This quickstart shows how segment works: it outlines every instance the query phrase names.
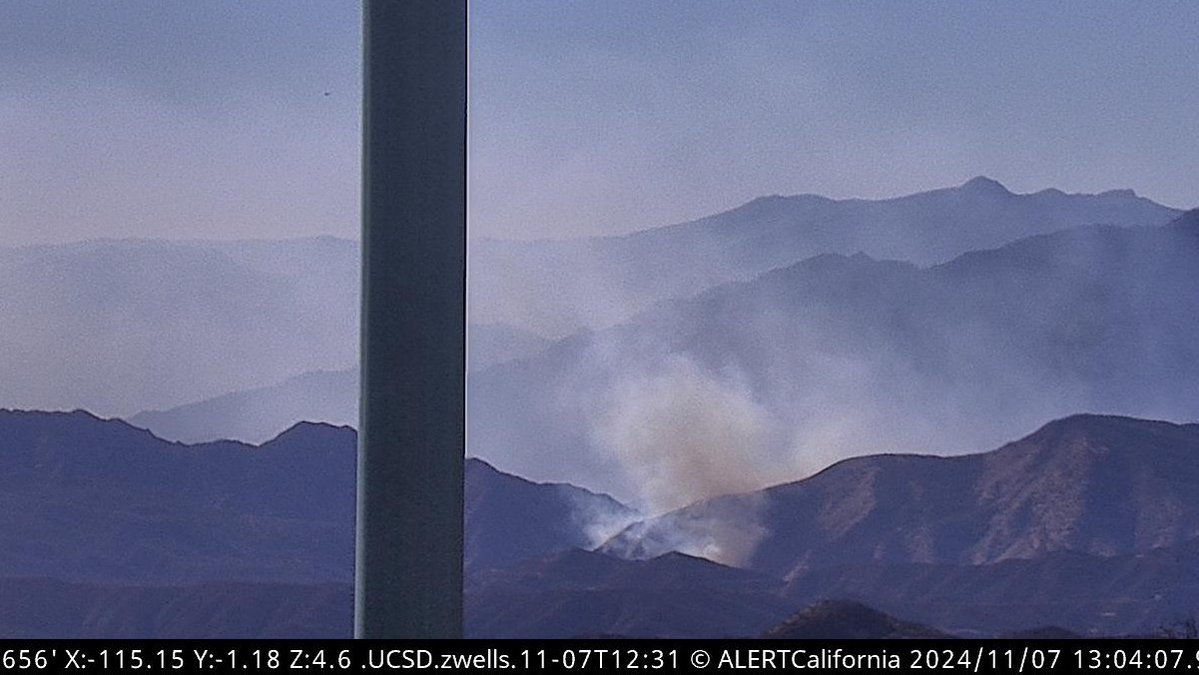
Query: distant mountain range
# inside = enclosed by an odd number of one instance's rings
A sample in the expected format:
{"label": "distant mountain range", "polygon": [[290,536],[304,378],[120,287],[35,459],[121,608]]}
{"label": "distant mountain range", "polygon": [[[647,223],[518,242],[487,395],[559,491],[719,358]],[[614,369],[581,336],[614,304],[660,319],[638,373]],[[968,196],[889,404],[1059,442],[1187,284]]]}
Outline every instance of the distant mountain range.
{"label": "distant mountain range", "polygon": [[[239,391],[274,386],[303,388],[303,383],[284,382],[308,373],[346,370],[358,362],[360,247],[356,241],[320,237],[269,241],[229,241],[96,240],[70,244],[0,248],[0,364],[0,405],[42,409],[88,409],[110,415],[128,415],[147,410],[163,410]],[[476,368],[532,353],[545,344],[545,339],[513,325],[482,324],[472,327],[471,367]],[[318,402],[294,392],[296,411]],[[283,430],[286,425],[273,428],[263,441]],[[325,414],[334,417],[342,410],[332,409]]]}
{"label": "distant mountain range", "polygon": [[[336,371],[315,371],[293,377],[275,385],[231,393],[165,410],[144,411],[128,418],[131,423],[150,430],[162,438],[191,443],[230,439],[253,443],[265,443],[283,430],[301,421],[312,421],[357,427],[358,421],[359,372],[355,368]],[[501,362],[532,356],[551,344],[548,340],[511,326],[496,324],[481,324],[468,327],[468,370],[479,370]]]}
{"label": "distant mountain range", "polygon": [[[1123,191],[1074,196],[1051,190],[1019,196],[987,178],[956,187],[887,200],[831,200],[811,195],[764,198],[707,219],[622,236],[569,241],[471,242],[466,554],[467,634],[486,637],[608,635],[699,637],[841,633],[865,636],[1000,635],[1031,629],[1099,635],[1150,633],[1199,607],[1199,426],[1152,420],[1199,420],[1199,213],[1181,213]],[[345,636],[353,565],[355,431],[357,412],[358,245],[338,239],[257,242],[103,241],[0,249],[0,405],[127,415],[133,424],[88,413],[0,411],[0,632],[16,636]]]}
{"label": "distant mountain range", "polygon": [[[350,369],[357,363],[360,250],[356,242],[322,237],[271,241],[96,240],[72,244],[0,248],[0,373],[0,405],[33,409],[88,409],[100,414],[130,416],[142,411],[162,411],[235,392],[274,386],[306,373]],[[855,253],[927,263],[943,261],[966,251],[997,246],[1017,238],[1084,224],[1139,226],[1163,224],[1179,213],[1123,190],[1094,195],[1067,195],[1054,190],[1018,196],[985,178],[961,186],[887,200],[831,200],[812,195],[762,198],[710,218],[621,236],[560,242],[471,241],[470,321],[517,333],[500,339],[512,343],[541,335],[560,338],[580,328],[603,328],[629,317],[659,300],[689,296],[724,282],[746,279],[819,253]],[[493,362],[487,338],[472,344],[472,368]],[[255,428],[253,441],[266,438]]]}
{"label": "distant mountain range", "polygon": [[862,252],[875,258],[905,260],[922,266],[945,262],[969,251],[999,247],[1013,240],[1079,226],[1101,224],[1131,227],[1162,225],[1182,213],[1135,195],[1131,190],[1115,190],[1098,194],[1068,194],[1052,189],[1017,195],[990,178],[977,177],[960,186],[883,200],[835,200],[815,195],[763,197],[725,212],[686,223],[638,231],[628,235],[569,240],[508,241],[472,240],[470,298],[473,320],[521,325],[546,335],[564,336],[584,328],[598,329],[623,321],[658,301],[692,295],[725,282],[749,279],[769,270],[826,252],[847,255]]}
{"label": "distant mountain range", "polygon": [[335,371],[315,371],[296,376],[274,385],[230,393],[164,410],[143,411],[128,418],[130,424],[150,430],[160,438],[189,443],[201,443],[225,438],[250,443],[262,443],[274,437],[279,431],[304,420],[358,427],[359,372],[357,368]]}
{"label": "distant mountain range", "polygon": [[[810,474],[842,458],[873,452],[959,453],[968,448],[991,448],[1048,418],[1089,411],[1168,419],[1199,419],[1199,217],[1194,212],[1165,226],[1148,228],[1084,227],[1019,240],[996,249],[971,252],[932,268],[856,255],[825,254],[740,282],[723,285],[686,299],[663,302],[614,328],[573,336],[528,359],[498,365],[474,375],[469,387],[469,435],[474,453],[537,480],[575,480],[627,500],[645,497],[655,472],[690,470],[663,458],[703,455],[724,476],[748,472],[740,491]],[[694,438],[685,431],[715,421],[738,441],[718,440],[716,431]],[[682,411],[662,402],[686,400],[695,417],[679,428]],[[686,502],[720,493],[698,490]]]}
{"label": "distant mountain range", "polygon": [[[637,480],[623,465],[610,423],[627,412],[614,403],[623,393],[694,376],[759,410],[759,440],[770,465],[767,481],[805,475],[864,449],[945,453],[995,445],[1046,418],[1082,410],[1174,419],[1199,417],[1199,404],[1189,384],[1197,375],[1198,227],[1193,213],[1162,227],[1081,227],[1015,241],[995,249],[971,252],[930,268],[865,256],[819,255],[746,281],[722,285],[689,298],[661,302],[621,325],[552,342],[507,325],[471,326],[471,452],[540,480],[580,482],[631,500],[639,498]],[[357,381],[353,371],[308,373],[275,385],[225,395],[163,411],[144,412],[130,419],[168,438],[192,442],[228,438],[261,443],[300,419],[355,424]],[[936,193],[943,202],[953,190]]]}

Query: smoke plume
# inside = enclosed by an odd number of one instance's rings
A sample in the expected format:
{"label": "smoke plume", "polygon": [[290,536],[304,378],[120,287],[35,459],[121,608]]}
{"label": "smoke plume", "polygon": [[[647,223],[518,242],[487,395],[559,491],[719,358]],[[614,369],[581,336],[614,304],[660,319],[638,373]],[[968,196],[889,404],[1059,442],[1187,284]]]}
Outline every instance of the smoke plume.
{"label": "smoke plume", "polygon": [[[752,398],[746,386],[718,378],[686,358],[672,356],[657,372],[623,380],[615,389],[612,405],[597,430],[598,441],[618,462],[635,491],[641,507],[649,513],[661,513],[720,495],[753,491],[772,483],[765,450],[769,431],[769,416]],[[707,535],[701,540],[693,541],[680,529],[677,550],[729,564],[744,562],[764,533],[752,508],[735,518],[736,528],[703,528]]]}

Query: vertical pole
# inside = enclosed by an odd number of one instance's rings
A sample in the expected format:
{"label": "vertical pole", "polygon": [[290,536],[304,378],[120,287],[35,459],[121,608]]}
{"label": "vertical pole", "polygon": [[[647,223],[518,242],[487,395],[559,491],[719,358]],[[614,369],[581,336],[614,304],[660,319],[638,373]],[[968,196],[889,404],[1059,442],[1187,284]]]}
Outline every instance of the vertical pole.
{"label": "vertical pole", "polygon": [[466,0],[364,0],[363,241],[362,383],[359,443],[355,615],[355,635],[360,638],[449,638],[462,636],[462,539],[465,373]]}

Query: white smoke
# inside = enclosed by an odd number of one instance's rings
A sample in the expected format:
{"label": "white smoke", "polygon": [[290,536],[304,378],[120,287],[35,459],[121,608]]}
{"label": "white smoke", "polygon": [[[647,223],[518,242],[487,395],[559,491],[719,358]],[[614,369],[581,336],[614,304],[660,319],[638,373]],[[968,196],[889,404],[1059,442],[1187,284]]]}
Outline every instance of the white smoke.
{"label": "white smoke", "polygon": [[[625,473],[642,508],[651,513],[662,513],[717,496],[758,490],[777,480],[777,472],[772,472],[766,447],[770,424],[768,414],[751,396],[748,388],[731,378],[718,378],[684,357],[672,357],[653,373],[623,379],[614,389],[613,402],[596,429],[597,443],[613,456]],[[680,529],[673,549],[733,565],[744,563],[766,532],[757,521],[757,507],[739,508],[735,518],[720,518],[721,527],[698,528],[705,534],[700,538],[691,537],[692,528]]]}
{"label": "white smoke", "polygon": [[599,547],[628,527],[644,518],[644,514],[633,509],[623,507],[616,502],[606,505],[600,500],[582,498],[576,493],[571,493],[572,520],[587,541],[586,547],[591,550]]}

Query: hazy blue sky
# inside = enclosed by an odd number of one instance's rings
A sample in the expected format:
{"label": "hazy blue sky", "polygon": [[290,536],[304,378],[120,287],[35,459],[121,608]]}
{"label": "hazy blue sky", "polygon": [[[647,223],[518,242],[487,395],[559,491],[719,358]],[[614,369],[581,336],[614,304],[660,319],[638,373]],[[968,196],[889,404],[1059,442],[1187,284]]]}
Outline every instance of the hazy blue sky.
{"label": "hazy blue sky", "polygon": [[331,0],[0,0],[0,226],[7,241],[58,240],[105,236],[268,237],[322,233],[356,236],[359,202],[361,22],[358,2]]}
{"label": "hazy blue sky", "polygon": [[[1199,206],[1199,3],[896,2],[876,3],[476,0],[470,8],[470,222],[475,234],[523,237],[617,232],[704,216],[763,194],[814,192],[836,197],[882,197],[959,183],[978,173],[993,176],[1019,192],[1053,186],[1073,192],[1127,187],[1174,207]],[[9,243],[109,236],[268,237],[322,233],[357,236],[360,10],[352,0],[4,1],[0,3],[0,231]]]}

